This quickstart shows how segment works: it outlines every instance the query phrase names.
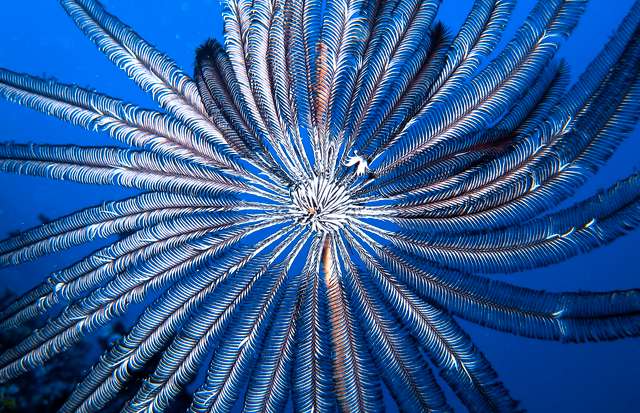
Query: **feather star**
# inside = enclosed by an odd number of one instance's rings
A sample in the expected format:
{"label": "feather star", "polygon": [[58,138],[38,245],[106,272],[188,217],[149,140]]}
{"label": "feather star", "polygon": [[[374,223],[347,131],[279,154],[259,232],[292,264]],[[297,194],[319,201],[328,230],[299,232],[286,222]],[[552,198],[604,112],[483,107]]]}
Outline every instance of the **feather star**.
{"label": "feather star", "polygon": [[224,46],[213,39],[197,50],[195,76],[190,76],[94,0],[61,0],[62,7],[85,35],[159,105],[159,110],[143,108],[88,89],[0,69],[1,97],[91,130],[104,132],[125,145],[110,147],[1,143],[0,171],[81,182],[136,188],[138,195],[82,210],[0,241],[0,266],[19,264],[87,242],[120,234],[121,238],[58,272],[0,311],[0,328],[9,329],[42,317],[48,322],[0,356],[0,382],[7,382],[41,365],[147,299],[148,303],[129,332],[98,360],[62,406],[61,412],[101,411],[156,355],[160,360],[123,412],[165,411],[179,392],[206,368],[192,400],[192,412],[226,412],[239,402],[247,412],[283,410],[291,397],[295,412],[383,411],[382,392],[385,387],[402,411],[452,411],[441,385],[448,385],[470,412],[520,411],[494,369],[458,323],[458,318],[524,337],[567,342],[612,340],[640,336],[640,290],[555,293],[523,288],[485,276],[550,265],[609,243],[640,223],[640,175],[636,173],[589,198],[559,211],[556,206],[570,197],[603,164],[636,123],[640,109],[640,2],[635,3],[609,42],[571,87],[566,66],[554,57],[586,6],[582,0],[540,0],[505,47],[495,51],[514,5],[512,0],[476,0],[457,35],[435,22],[439,0],[228,0],[224,2]]}

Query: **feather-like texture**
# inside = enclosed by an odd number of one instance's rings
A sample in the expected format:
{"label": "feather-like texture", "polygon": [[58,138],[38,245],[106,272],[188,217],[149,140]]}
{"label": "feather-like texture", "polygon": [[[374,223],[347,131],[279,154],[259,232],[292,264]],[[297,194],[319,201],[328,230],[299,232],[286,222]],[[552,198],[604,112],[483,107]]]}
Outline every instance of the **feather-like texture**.
{"label": "feather-like texture", "polygon": [[380,411],[382,407],[380,387],[375,376],[375,369],[371,366],[372,361],[364,343],[362,329],[357,320],[355,309],[350,303],[345,290],[343,273],[338,259],[339,255],[338,247],[333,239],[328,239],[327,248],[323,251],[325,255],[323,262],[329,305],[332,342],[335,354],[333,361],[335,392],[340,407],[342,411],[365,412]]}
{"label": "feather-like texture", "polygon": [[330,354],[329,339],[327,330],[327,311],[326,288],[323,284],[320,271],[322,262],[325,258],[320,255],[320,243],[324,243],[324,240],[316,239],[309,256],[304,273],[305,278],[303,288],[299,322],[300,323],[296,338],[298,351],[295,358],[293,382],[293,400],[296,411],[329,412],[333,407],[332,385],[330,371]]}
{"label": "feather-like texture", "polygon": [[550,292],[524,288],[476,274],[519,271],[554,264],[613,241],[640,225],[640,176],[636,173],[591,197],[557,210],[605,162],[636,123],[640,112],[640,1],[636,2],[604,49],[570,88],[567,63],[554,61],[558,48],[576,25],[586,3],[582,0],[540,0],[504,49],[496,50],[514,4],[512,0],[476,0],[457,34],[435,21],[440,0],[225,0],[223,9],[225,41],[209,40],[196,53],[194,79],[94,0],[61,0],[63,8],[93,43],[159,104],[160,110],[145,109],[88,89],[0,69],[0,97],[121,141],[119,147],[0,143],[0,171],[139,189],[143,193],[76,212],[0,241],[0,266],[18,264],[98,239],[120,236],[81,260],[57,272],[0,311],[0,328],[9,329],[42,318],[45,324],[0,355],[0,383],[30,371],[142,303],[148,304],[131,328],[87,373],[61,408],[62,412],[101,412],[146,367],[154,370],[124,407],[123,412],[164,412],[191,381],[198,380],[190,412],[226,412],[241,405],[246,412],[320,411],[382,412],[385,389],[403,411],[451,412],[443,386],[448,386],[470,412],[521,411],[494,368],[455,320],[460,319],[524,337],[569,342],[613,340],[640,336],[640,290],[597,292]]}
{"label": "feather-like texture", "polygon": [[[372,272],[380,291],[396,309],[397,315],[409,328],[437,366],[442,369],[442,376],[457,394],[470,411],[516,411],[517,404],[508,393],[484,357],[474,347],[470,340],[448,315],[421,299],[414,293],[399,283],[392,274],[381,268],[380,272]],[[365,234],[360,235],[369,240]]]}

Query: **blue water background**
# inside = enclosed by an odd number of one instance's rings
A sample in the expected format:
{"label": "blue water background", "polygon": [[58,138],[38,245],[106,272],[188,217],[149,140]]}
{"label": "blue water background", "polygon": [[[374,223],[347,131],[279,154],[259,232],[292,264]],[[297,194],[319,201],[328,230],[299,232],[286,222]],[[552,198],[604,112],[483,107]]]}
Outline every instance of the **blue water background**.
{"label": "blue water background", "polygon": [[[512,393],[530,412],[640,412],[640,341],[636,339],[607,343],[579,345],[553,343],[516,337],[462,322],[477,344],[482,349]],[[0,13],[0,66],[98,89],[111,95],[152,107],[152,102],[85,39],[55,1],[36,0],[27,2],[3,2]],[[193,70],[194,50],[209,37],[222,35],[219,0],[172,1],[168,0],[144,0],[130,1],[104,0],[108,9],[133,27],[144,37],[174,58],[188,73]],[[6,237],[8,232],[40,225],[39,214],[54,218],[84,207],[127,196],[134,192],[107,187],[87,186],[23,176],[0,175],[0,237]],[[570,290],[607,290],[640,287],[638,263],[640,230],[608,246],[560,265],[502,277],[519,285],[555,291]],[[66,143],[89,145],[114,145],[107,135],[88,132],[24,108],[0,100],[0,139],[21,142]],[[631,5],[632,0],[593,0],[573,36],[563,47],[561,55],[569,61],[574,79],[600,49]],[[96,248],[95,244],[13,268],[0,270],[2,283],[18,292],[27,290],[54,270],[63,267]],[[640,132],[637,128],[607,165],[579,195],[583,197],[629,174],[639,165]],[[439,18],[453,29],[460,24],[471,4],[471,0],[450,0],[444,2]],[[519,1],[506,40],[532,7],[533,0]]]}

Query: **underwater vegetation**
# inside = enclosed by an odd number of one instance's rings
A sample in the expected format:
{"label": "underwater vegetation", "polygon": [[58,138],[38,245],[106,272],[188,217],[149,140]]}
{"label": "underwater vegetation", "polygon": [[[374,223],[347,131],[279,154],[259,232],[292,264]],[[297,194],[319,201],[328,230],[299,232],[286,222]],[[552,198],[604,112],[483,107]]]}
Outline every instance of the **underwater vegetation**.
{"label": "underwater vegetation", "polygon": [[387,389],[401,411],[452,411],[441,385],[447,385],[470,412],[522,411],[488,361],[457,322],[461,319],[524,337],[565,342],[591,342],[640,336],[640,290],[554,293],[520,287],[489,277],[554,264],[609,243],[640,223],[640,175],[635,173],[587,199],[558,210],[605,163],[636,123],[639,114],[640,2],[635,3],[604,49],[571,86],[566,63],[554,58],[587,4],[580,0],[540,0],[504,48],[496,50],[514,1],[475,1],[461,29],[455,34],[436,21],[439,0],[229,0],[224,2],[224,45],[212,39],[197,51],[195,75],[189,75],[94,0],[62,0],[61,5],[84,34],[159,105],[159,110],[143,108],[88,89],[0,69],[0,95],[6,99],[115,138],[119,143],[111,147],[0,143],[0,171],[138,189],[133,197],[87,208],[0,241],[0,266],[15,265],[101,238],[114,241],[54,274],[0,311],[0,330],[33,327],[26,337],[0,354],[0,383],[12,383],[136,308],[144,307],[135,324],[110,346],[67,398],[59,411],[103,411],[127,390],[134,392],[123,406],[124,412],[166,411],[190,383],[197,381],[190,412],[227,412],[240,405],[245,411],[281,411],[290,403],[299,412],[383,410],[382,395]]}
{"label": "underwater vegetation", "polygon": [[[0,386],[0,413],[37,412],[43,413],[57,411],[73,391],[79,377],[82,377],[91,366],[89,357],[78,357],[78,354],[92,354],[93,349],[91,344],[97,344],[100,351],[107,351],[114,342],[119,339],[127,332],[125,326],[120,322],[116,322],[109,325],[107,330],[98,332],[97,343],[90,343],[84,340],[75,346],[73,352],[66,352],[37,368],[30,375],[22,375],[18,379]],[[101,409],[102,413],[114,413],[133,396],[137,385],[152,371],[149,366],[136,372],[131,384],[113,400],[111,404],[105,408]],[[34,329],[39,327],[37,320],[32,320],[15,329],[0,331],[0,351],[16,344]],[[185,411],[188,407],[191,399],[186,393],[181,393],[172,407],[172,411]],[[0,302],[8,302],[17,299],[16,295],[11,290],[5,290],[0,296]]]}
{"label": "underwater vegetation", "polygon": [[[88,369],[91,365],[85,360],[75,356],[70,352],[66,352],[40,368],[35,370],[33,374],[20,376],[15,382],[0,384],[0,413],[13,412],[38,411],[44,412],[51,411],[53,406],[60,406],[72,391],[75,383],[84,370]],[[15,329],[0,331],[0,352],[13,345],[30,333],[32,329],[36,327],[37,322],[31,321]],[[0,302],[6,303],[17,299],[16,295],[10,291],[6,290],[0,293]],[[75,349],[80,352],[87,352],[86,343],[81,342]]]}

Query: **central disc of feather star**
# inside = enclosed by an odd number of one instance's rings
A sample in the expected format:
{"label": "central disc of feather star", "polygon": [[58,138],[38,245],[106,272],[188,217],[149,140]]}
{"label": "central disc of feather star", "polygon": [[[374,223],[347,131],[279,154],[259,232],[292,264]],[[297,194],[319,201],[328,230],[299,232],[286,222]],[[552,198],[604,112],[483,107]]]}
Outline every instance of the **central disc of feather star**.
{"label": "central disc of feather star", "polygon": [[352,213],[357,209],[351,199],[347,188],[338,182],[322,176],[315,177],[297,186],[291,190],[291,198],[292,204],[290,213],[297,218],[299,223],[309,225],[317,232],[334,232],[344,227],[348,222]]}

